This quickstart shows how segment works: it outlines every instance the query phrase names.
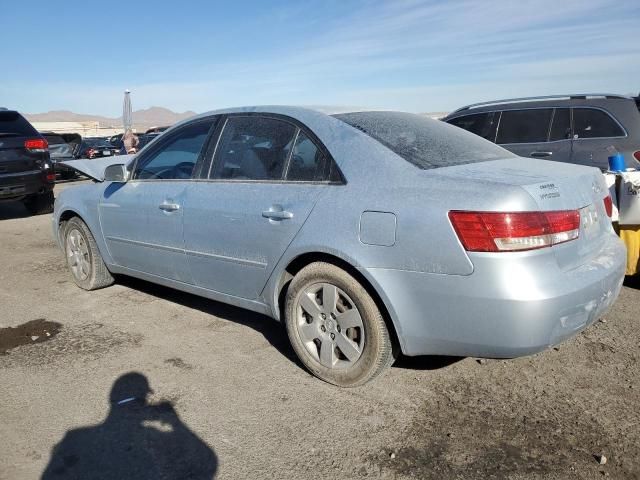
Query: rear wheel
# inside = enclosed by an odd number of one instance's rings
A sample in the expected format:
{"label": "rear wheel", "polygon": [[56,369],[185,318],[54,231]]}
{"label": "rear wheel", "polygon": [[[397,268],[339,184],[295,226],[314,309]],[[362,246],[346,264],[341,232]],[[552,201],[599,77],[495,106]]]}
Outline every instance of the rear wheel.
{"label": "rear wheel", "polygon": [[378,375],[394,362],[392,343],[385,322],[375,302],[361,284],[349,274],[337,266],[322,262],[316,262],[302,269],[293,279],[287,293],[285,312],[285,322],[291,343],[298,356],[307,369],[322,380],[343,387],[351,387],[364,384]]}
{"label": "rear wheel", "polygon": [[38,215],[43,214],[52,213],[54,208],[54,201],[55,201],[53,192],[44,192],[46,193],[32,195],[24,199],[23,203],[26,208],[30,214],[34,215]]}
{"label": "rear wheel", "polygon": [[67,263],[75,283],[81,288],[88,290],[93,290],[105,287],[110,285],[115,281],[103,261],[94,238],[89,229],[83,221],[76,216],[67,222],[64,228],[64,247]]}

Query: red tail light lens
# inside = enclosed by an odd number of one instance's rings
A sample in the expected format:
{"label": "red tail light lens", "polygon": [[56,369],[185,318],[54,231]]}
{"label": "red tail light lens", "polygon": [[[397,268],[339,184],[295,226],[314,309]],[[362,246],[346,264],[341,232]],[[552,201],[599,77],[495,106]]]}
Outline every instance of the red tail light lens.
{"label": "red tail light lens", "polygon": [[449,212],[449,218],[465,250],[476,252],[493,252],[530,250],[542,248],[566,242],[578,238],[580,225],[580,213],[577,209],[568,211],[534,212],[479,212],[453,211]]}
{"label": "red tail light lens", "polygon": [[606,214],[611,218],[613,214],[613,204],[611,195],[607,195],[604,199],[604,203]]}
{"label": "red tail light lens", "polygon": [[54,182],[56,178],[56,177],[55,173],[51,172],[46,174],[46,180],[49,182]]}
{"label": "red tail light lens", "polygon": [[640,161],[640,149],[639,151],[635,151],[633,154],[634,158],[638,161]]}
{"label": "red tail light lens", "polygon": [[24,142],[24,146],[28,151],[37,152],[43,152],[47,151],[48,147],[48,142],[44,139],[38,138],[36,139],[28,139]]}

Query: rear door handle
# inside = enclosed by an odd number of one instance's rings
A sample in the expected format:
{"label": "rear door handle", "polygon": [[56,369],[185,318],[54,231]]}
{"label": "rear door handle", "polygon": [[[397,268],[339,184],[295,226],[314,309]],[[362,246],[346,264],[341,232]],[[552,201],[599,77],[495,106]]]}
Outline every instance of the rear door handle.
{"label": "rear door handle", "polygon": [[553,152],[549,151],[535,151],[530,154],[532,158],[533,157],[540,158],[547,157],[551,157],[553,154]]}
{"label": "rear door handle", "polygon": [[172,212],[176,211],[180,209],[180,205],[175,203],[161,203],[158,208],[166,212]]}
{"label": "rear door handle", "polygon": [[271,220],[282,220],[289,219],[293,218],[293,213],[288,211],[282,210],[268,210],[262,212],[262,216]]}

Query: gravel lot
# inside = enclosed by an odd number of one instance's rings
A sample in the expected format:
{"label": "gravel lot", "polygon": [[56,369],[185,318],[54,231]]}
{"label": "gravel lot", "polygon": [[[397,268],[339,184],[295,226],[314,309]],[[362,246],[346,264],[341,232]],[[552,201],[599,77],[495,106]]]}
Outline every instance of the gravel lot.
{"label": "gravel lot", "polygon": [[[255,478],[516,478],[640,478],[640,281],[628,279],[620,297],[604,322],[598,322],[570,341],[535,356],[507,361],[433,357],[401,358],[390,371],[365,387],[342,390],[312,378],[295,360],[282,327],[266,317],[124,277],[115,286],[91,293],[76,288],[52,239],[49,216],[28,217],[20,205],[3,204],[0,213],[0,479],[57,478],[94,464],[94,473],[120,468],[119,478],[182,478],[200,475],[222,479]],[[144,375],[153,390],[147,405],[140,400],[109,406],[110,390],[118,401],[136,395],[142,376],[129,376],[114,385],[118,378],[132,371]],[[65,438],[64,443],[50,465],[53,447]],[[10,348],[16,337],[28,344]],[[121,451],[136,453],[126,463]],[[597,455],[606,455],[606,464],[600,465]],[[20,330],[9,330],[29,322]]]}

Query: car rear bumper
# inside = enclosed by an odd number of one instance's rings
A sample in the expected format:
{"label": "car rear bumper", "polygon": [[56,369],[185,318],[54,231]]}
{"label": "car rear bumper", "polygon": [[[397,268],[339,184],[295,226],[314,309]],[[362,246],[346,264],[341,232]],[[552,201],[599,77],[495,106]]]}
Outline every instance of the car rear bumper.
{"label": "car rear bumper", "polygon": [[467,276],[443,275],[385,269],[367,269],[363,273],[377,284],[385,302],[390,309],[404,354],[412,356],[432,354],[497,358],[511,358],[535,353],[573,336],[602,316],[616,299],[621,289],[625,271],[625,247],[613,233],[607,239],[599,253],[588,262],[573,270],[562,271],[553,256],[542,250],[525,254],[485,255],[473,256],[474,273]]}
{"label": "car rear bumper", "polygon": [[5,200],[17,200],[29,195],[51,191],[54,187],[53,183],[49,183],[44,180],[42,171],[38,170],[16,173],[0,174],[0,201]]}

